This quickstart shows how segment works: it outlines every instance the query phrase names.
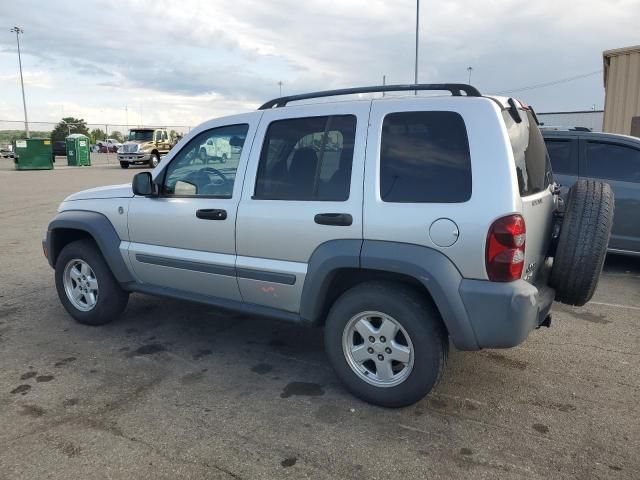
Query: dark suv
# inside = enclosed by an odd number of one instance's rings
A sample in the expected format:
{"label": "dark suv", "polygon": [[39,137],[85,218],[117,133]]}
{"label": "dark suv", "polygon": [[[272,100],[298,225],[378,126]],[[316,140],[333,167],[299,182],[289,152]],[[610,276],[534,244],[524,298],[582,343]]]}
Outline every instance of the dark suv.
{"label": "dark suv", "polygon": [[570,188],[578,178],[587,178],[605,181],[611,185],[615,196],[615,216],[609,246],[609,252],[640,255],[640,138],[614,134],[589,132],[579,129],[545,129],[543,126],[542,131],[551,161],[555,179],[566,189]]}

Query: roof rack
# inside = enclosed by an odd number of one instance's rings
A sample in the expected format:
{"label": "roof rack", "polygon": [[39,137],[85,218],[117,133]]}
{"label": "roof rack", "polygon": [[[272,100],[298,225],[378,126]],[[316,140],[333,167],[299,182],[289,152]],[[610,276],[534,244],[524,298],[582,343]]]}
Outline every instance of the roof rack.
{"label": "roof rack", "polygon": [[449,91],[454,96],[461,96],[464,92],[465,96],[480,97],[481,93],[474,87],[466,84],[450,83],[444,83],[440,84],[407,84],[360,87],[330,90],[282,97],[271,100],[263,104],[259,109],[260,110],[282,107],[286,106],[288,102],[316,98],[355,94],[382,92],[401,91],[438,91],[436,90]]}

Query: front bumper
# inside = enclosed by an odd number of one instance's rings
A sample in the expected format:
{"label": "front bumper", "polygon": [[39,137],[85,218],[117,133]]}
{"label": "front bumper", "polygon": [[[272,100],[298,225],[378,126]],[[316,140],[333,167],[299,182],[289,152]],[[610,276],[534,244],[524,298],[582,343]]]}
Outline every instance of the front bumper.
{"label": "front bumper", "polygon": [[459,292],[463,302],[480,348],[506,348],[513,347],[523,342],[531,331],[539,326],[545,319],[549,313],[555,296],[555,291],[546,285],[537,287],[523,280],[505,283],[463,279],[460,284]]}
{"label": "front bumper", "polygon": [[140,163],[147,162],[151,159],[151,153],[139,152],[134,153],[118,153],[118,162],[136,163]]}

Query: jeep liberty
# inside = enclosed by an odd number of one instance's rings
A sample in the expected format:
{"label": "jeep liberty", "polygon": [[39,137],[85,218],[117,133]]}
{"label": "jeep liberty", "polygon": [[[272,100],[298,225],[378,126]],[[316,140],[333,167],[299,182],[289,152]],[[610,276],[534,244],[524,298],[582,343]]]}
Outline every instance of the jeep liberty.
{"label": "jeep liberty", "polygon": [[[579,179],[563,200],[554,181],[545,144],[532,109],[512,98],[481,95],[474,87],[462,84],[419,84],[346,89],[283,97],[268,102],[256,111],[207,121],[187,134],[152,171],[135,174],[132,184],[90,189],[66,197],[48,228],[42,247],[53,269],[59,298],[66,309],[78,322],[95,326],[112,321],[125,309],[129,295],[135,292],[191,300],[260,317],[270,317],[324,327],[325,350],[338,377],[353,394],[372,404],[396,408],[414,403],[431,391],[442,376],[450,343],[460,350],[513,347],[524,341],[532,330],[550,323],[553,300],[583,306],[593,295],[602,269],[613,218],[613,196],[608,183]],[[201,147],[209,143],[232,146],[238,154],[215,167],[201,157]],[[410,95],[304,104],[305,99],[401,90]],[[414,90],[448,92],[438,96],[413,95]]]}

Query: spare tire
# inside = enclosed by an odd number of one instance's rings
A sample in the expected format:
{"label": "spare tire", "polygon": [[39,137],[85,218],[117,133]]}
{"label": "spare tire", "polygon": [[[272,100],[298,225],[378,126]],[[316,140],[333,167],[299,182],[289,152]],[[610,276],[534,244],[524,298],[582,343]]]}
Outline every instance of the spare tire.
{"label": "spare tire", "polygon": [[609,184],[599,181],[580,179],[569,190],[549,283],[556,291],[556,300],[566,304],[580,306],[586,304],[593,296],[603,267],[612,226],[614,211],[614,196]]}

